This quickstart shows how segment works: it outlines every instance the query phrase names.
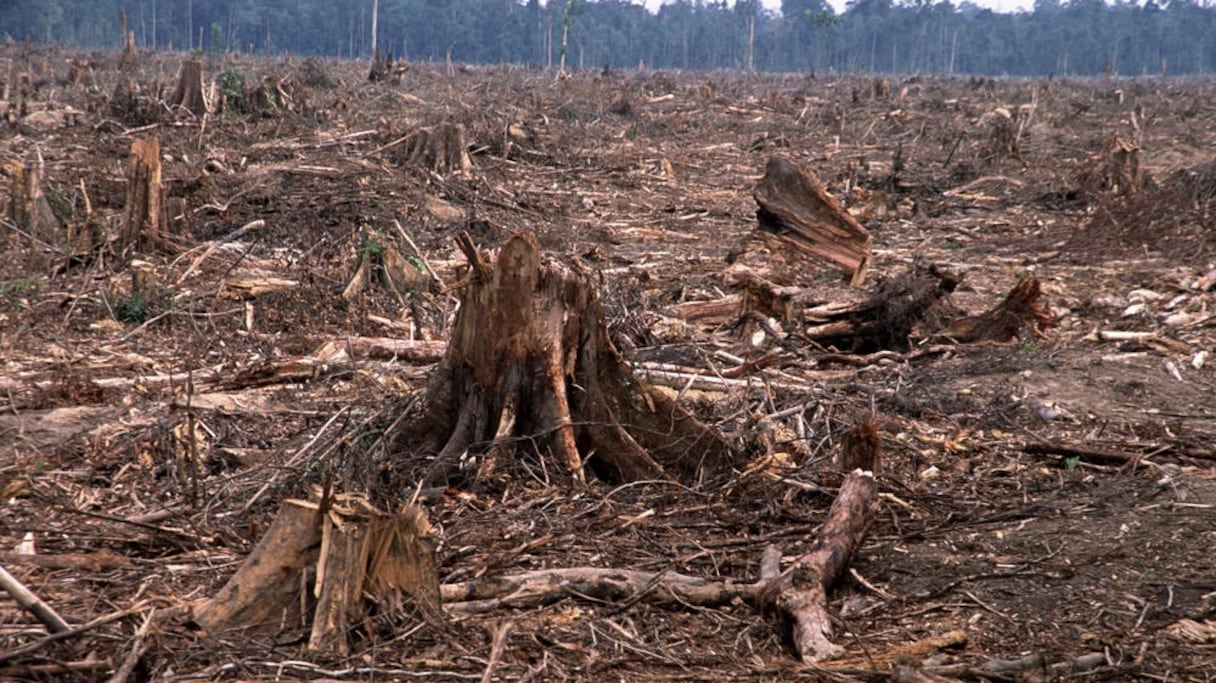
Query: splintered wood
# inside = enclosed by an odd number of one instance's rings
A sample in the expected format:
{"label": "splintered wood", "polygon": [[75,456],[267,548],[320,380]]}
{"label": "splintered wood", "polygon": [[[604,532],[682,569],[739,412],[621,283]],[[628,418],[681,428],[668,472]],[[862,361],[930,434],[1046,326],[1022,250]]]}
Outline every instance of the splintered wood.
{"label": "splintered wood", "polygon": [[809,256],[827,260],[843,270],[851,286],[859,286],[864,280],[871,259],[872,239],[868,232],[826,190],[814,173],[804,166],[784,157],[773,157],[768,162],[764,176],[754,191],[754,197],[759,206],[757,213],[759,229],[777,235],[782,243]]}
{"label": "splintered wood", "polygon": [[[59,229],[59,223],[41,187],[41,164],[28,168],[18,160],[9,161],[9,170],[11,178],[10,197],[8,208],[8,217],[19,230],[24,232],[28,239],[35,242],[56,242],[55,236]],[[0,239],[0,251],[4,246],[4,241]]]}
{"label": "splintered wood", "polygon": [[395,615],[414,605],[435,625],[442,617],[433,532],[424,512],[413,506],[405,506],[399,514],[377,512],[362,496],[321,494],[319,503],[288,499],[265,535],[231,580],[215,596],[195,610],[195,622],[216,636],[229,633],[293,635],[307,632],[309,651],[340,655],[349,653],[348,630],[371,612]]}

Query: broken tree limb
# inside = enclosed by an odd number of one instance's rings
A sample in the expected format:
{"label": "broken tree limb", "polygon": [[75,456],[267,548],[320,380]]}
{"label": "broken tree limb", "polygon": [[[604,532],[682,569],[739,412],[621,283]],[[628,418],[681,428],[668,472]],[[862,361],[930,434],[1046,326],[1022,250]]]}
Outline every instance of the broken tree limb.
{"label": "broken tree limb", "polygon": [[427,411],[395,438],[398,450],[427,454],[431,463],[425,477],[428,485],[454,479],[465,457],[514,451],[517,443],[525,444],[575,478],[582,478],[584,464],[613,481],[678,477],[689,481],[727,469],[734,457],[721,436],[693,418],[670,397],[638,381],[609,340],[603,307],[589,270],[577,261],[567,265],[542,256],[534,236],[521,231],[507,241],[492,264],[466,237],[459,241],[471,268],[445,357],[432,375],[427,392]]}
{"label": "broken tree limb", "polygon": [[16,603],[30,612],[42,623],[46,626],[49,633],[54,634],[66,632],[70,627],[56,611],[9,573],[4,567],[0,565],[0,589],[4,590],[13,598]]}
{"label": "broken tree limb", "polygon": [[759,230],[777,234],[785,244],[808,255],[827,260],[841,268],[852,286],[859,286],[864,280],[871,257],[872,239],[868,232],[827,191],[812,171],[785,157],[773,157],[768,162],[764,176],[757,186],[753,195],[759,207],[757,211]]}
{"label": "broken tree limb", "polygon": [[534,607],[573,597],[585,599],[589,597],[615,602],[630,600],[644,595],[648,602],[670,605],[721,606],[738,599],[753,600],[759,593],[762,583],[737,584],[727,581],[712,581],[698,577],[670,572],[654,572],[627,569],[577,567],[573,568],[538,570],[515,575],[481,578],[463,582],[442,585],[440,589],[445,608],[454,612],[478,613],[507,608]]}
{"label": "broken tree limb", "polygon": [[827,591],[843,573],[861,542],[873,516],[878,487],[873,473],[879,465],[879,439],[876,427],[871,421],[855,427],[845,444],[846,452],[841,455],[842,462],[857,463],[867,469],[856,468],[845,479],[831,507],[812,548],[776,579],[769,582],[757,599],[761,607],[779,614],[781,619],[791,623],[795,650],[803,661],[812,662],[836,657],[844,650],[831,642],[832,622],[827,607]]}

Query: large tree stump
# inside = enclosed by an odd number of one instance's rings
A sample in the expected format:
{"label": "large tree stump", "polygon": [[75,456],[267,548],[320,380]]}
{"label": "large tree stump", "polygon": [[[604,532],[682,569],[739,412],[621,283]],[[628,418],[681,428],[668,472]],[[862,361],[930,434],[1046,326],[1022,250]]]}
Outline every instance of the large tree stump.
{"label": "large tree stump", "polygon": [[467,177],[472,173],[473,165],[467,150],[466,133],[464,125],[456,123],[445,123],[434,127],[417,129],[377,150],[384,151],[393,148],[399,148],[394,154],[394,160],[403,166],[420,167],[442,175],[454,173]]}
{"label": "large tree stump", "polygon": [[754,191],[760,230],[776,234],[787,245],[810,256],[825,259],[841,268],[852,286],[858,286],[863,282],[871,258],[872,242],[870,234],[827,191],[812,171],[787,158],[773,157],[768,162],[765,174]]}
{"label": "large tree stump", "polygon": [[207,112],[203,86],[204,78],[203,63],[199,60],[187,60],[183,64],[180,72],[178,82],[168,102],[172,106],[180,106],[188,110],[196,116],[201,117]]}
{"label": "large tree stump", "polygon": [[584,466],[612,481],[678,477],[692,483],[700,473],[712,474],[726,468],[733,459],[723,439],[679,407],[671,398],[636,379],[608,338],[602,307],[590,273],[577,262],[567,265],[542,257],[533,235],[521,231],[508,240],[491,267],[465,234],[460,243],[470,263],[470,272],[446,355],[430,379],[425,414],[398,438],[398,449],[434,454],[425,480],[432,485],[453,479],[468,456],[481,456],[479,472],[487,476],[516,446],[537,452],[577,479],[582,479]]}
{"label": "large tree stump", "polygon": [[163,190],[161,175],[160,145],[158,138],[153,137],[146,140],[138,139],[132,143],[128,167],[128,185],[126,199],[124,227],[121,240],[122,249],[134,248],[140,250],[149,247],[165,247],[165,242],[161,233]]}

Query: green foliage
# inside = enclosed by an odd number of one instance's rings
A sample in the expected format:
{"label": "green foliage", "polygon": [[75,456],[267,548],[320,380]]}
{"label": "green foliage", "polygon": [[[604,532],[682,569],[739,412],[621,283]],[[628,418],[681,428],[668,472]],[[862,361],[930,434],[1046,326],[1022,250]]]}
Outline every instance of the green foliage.
{"label": "green foliage", "polygon": [[31,277],[23,276],[0,284],[0,304],[7,308],[22,309],[29,308],[31,298],[36,297],[42,290],[42,282]]}
{"label": "green foliage", "polygon": [[1064,463],[1067,470],[1071,471],[1075,471],[1078,467],[1080,463],[1080,458],[1076,456],[1064,458]]}
{"label": "green foliage", "polygon": [[381,263],[383,258],[384,248],[382,244],[374,237],[368,237],[359,248],[359,256],[362,261],[377,264]]}
{"label": "green foliage", "polygon": [[117,321],[125,323],[143,323],[150,317],[147,308],[144,296],[138,292],[127,295],[116,295],[112,304],[113,314]]}
{"label": "green foliage", "polygon": [[226,110],[237,112],[243,112],[247,110],[245,96],[245,80],[243,74],[235,69],[228,69],[216,75],[216,84],[224,100]]}

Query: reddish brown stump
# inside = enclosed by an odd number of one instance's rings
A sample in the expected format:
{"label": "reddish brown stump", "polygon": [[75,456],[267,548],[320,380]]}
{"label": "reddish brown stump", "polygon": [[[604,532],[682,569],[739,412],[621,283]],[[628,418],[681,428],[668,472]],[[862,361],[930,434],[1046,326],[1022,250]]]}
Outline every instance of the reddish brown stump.
{"label": "reddish brown stump", "polygon": [[447,352],[429,381],[426,413],[397,441],[403,450],[416,445],[435,458],[425,478],[429,485],[454,479],[465,455],[484,455],[479,474],[486,476],[516,447],[532,449],[580,480],[586,464],[613,482],[676,477],[690,482],[728,467],[732,457],[723,439],[683,410],[668,396],[638,381],[609,340],[603,310],[590,273],[577,262],[567,265],[542,256],[534,236],[520,232],[507,241],[491,267],[465,235],[460,243],[472,267]]}

